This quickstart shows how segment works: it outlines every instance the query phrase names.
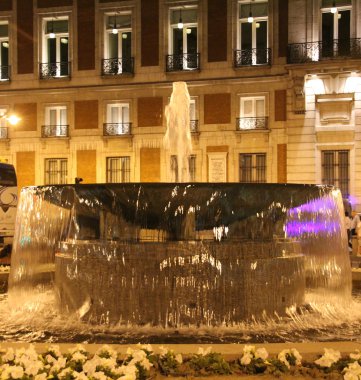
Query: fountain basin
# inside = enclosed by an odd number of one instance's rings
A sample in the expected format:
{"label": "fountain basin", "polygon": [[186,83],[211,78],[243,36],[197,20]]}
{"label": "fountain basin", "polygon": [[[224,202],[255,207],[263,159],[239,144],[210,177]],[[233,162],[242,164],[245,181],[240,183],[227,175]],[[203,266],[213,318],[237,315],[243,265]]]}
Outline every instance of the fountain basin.
{"label": "fountain basin", "polygon": [[351,274],[346,235],[343,225],[343,206],[340,192],[329,186],[300,185],[220,183],[111,184],[48,186],[23,189],[20,200],[10,282],[10,298],[19,301],[18,290],[31,292],[44,286],[44,280],[35,275],[45,266],[55,264],[55,281],[49,280],[49,287],[55,287],[59,302],[59,308],[63,314],[74,314],[84,320],[97,323],[171,326],[236,324],[246,320],[285,314],[288,308],[302,305],[308,293],[316,293],[323,299],[330,297],[348,302],[351,298]]}

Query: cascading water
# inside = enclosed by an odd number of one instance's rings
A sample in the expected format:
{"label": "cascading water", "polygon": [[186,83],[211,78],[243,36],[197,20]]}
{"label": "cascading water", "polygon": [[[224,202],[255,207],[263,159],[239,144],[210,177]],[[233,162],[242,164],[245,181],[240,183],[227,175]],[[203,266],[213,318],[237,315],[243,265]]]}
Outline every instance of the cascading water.
{"label": "cascading water", "polygon": [[[172,341],[174,330],[187,342],[196,340],[196,331],[208,336],[211,342],[222,336],[221,341],[263,340],[308,340],[307,331],[312,328],[312,338],[323,339],[322,331],[340,326],[345,337],[344,321],[351,327],[353,335],[361,317],[356,311],[359,307],[351,297],[351,276],[341,192],[329,186],[303,185],[220,183],[168,183],[150,184],[125,184],[61,185],[26,188],[22,190],[17,217],[17,225],[11,265],[9,301],[16,320],[34,330],[48,331],[37,335],[48,336],[53,340],[121,341],[129,333],[134,340]],[[178,100],[190,100],[185,84],[176,83],[166,112],[168,126],[165,143],[171,155],[177,155],[179,180],[187,179],[187,158],[191,151],[189,127],[189,107]],[[19,328],[0,307],[0,335]]]}

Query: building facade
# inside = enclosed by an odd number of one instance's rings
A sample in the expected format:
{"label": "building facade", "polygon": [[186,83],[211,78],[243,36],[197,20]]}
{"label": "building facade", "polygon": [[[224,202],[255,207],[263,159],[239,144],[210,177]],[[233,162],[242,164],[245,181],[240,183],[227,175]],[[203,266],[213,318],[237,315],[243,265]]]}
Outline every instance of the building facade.
{"label": "building facade", "polygon": [[[13,163],[17,171],[19,186],[72,183],[80,176],[84,183],[176,181],[176,159],[162,146],[166,126],[164,111],[175,81],[186,81],[191,98],[190,113],[193,151],[189,158],[191,181],[330,183],[340,187],[345,197],[350,197],[356,208],[361,209],[361,86],[361,0],[72,0],[1,0],[0,5],[0,116],[0,160]],[[13,112],[22,119],[16,126],[11,126],[5,117]]]}

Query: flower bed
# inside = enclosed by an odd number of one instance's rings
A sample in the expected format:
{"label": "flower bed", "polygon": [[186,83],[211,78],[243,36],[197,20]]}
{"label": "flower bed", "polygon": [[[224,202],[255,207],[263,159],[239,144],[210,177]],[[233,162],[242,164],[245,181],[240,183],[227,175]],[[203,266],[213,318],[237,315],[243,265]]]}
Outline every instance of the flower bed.
{"label": "flower bed", "polygon": [[319,377],[323,378],[353,380],[361,379],[361,354],[358,350],[343,357],[339,351],[325,348],[323,353],[314,361],[305,361],[296,349],[284,349],[277,355],[271,358],[266,349],[249,345],[245,345],[238,358],[228,361],[220,354],[212,351],[211,347],[205,349],[200,347],[196,354],[184,356],[164,347],[159,347],[160,352],[155,353],[150,345],[138,345],[136,349],[129,348],[124,356],[108,346],[103,346],[94,354],[90,354],[83,346],[79,345],[69,349],[67,353],[62,353],[57,345],[49,346],[44,353],[38,353],[32,345],[28,348],[1,350],[0,361],[0,374],[1,380],[15,379],[28,380],[123,380],[145,380],[159,375],[176,377],[203,376],[219,376],[234,375],[238,376],[265,375],[282,378],[289,377]]}

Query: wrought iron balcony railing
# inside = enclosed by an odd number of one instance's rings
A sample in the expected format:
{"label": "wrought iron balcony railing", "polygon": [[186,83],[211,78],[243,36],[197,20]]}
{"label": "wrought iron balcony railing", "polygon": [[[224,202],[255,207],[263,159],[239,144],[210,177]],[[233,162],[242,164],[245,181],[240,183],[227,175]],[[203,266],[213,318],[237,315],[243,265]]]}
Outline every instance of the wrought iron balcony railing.
{"label": "wrought iron balcony railing", "polygon": [[347,58],[361,58],[361,38],[354,38],[350,39],[338,39],[330,41],[321,41],[300,43],[288,44],[288,55],[287,59],[288,63],[298,63],[315,62],[326,59]]}
{"label": "wrought iron balcony railing", "polygon": [[8,128],[6,127],[0,127],[0,139],[8,139]]}
{"label": "wrought iron balcony railing", "polygon": [[10,66],[0,66],[0,80],[2,81],[6,81],[10,80]]}
{"label": "wrought iron balcony railing", "polygon": [[198,120],[190,120],[190,129],[191,133],[197,133],[199,132],[198,127]]}
{"label": "wrought iron balcony railing", "polygon": [[106,136],[114,136],[131,135],[131,129],[132,123],[127,122],[129,123],[104,123],[103,126],[103,135]]}
{"label": "wrought iron balcony railing", "polygon": [[133,56],[128,58],[120,58],[102,59],[102,75],[115,75],[130,74],[134,74],[134,60]]}
{"label": "wrought iron balcony railing", "polygon": [[69,126],[67,125],[43,125],[42,128],[42,137],[46,138],[57,137],[68,137],[69,133]]}
{"label": "wrought iron balcony railing", "polygon": [[54,63],[40,63],[39,66],[39,75],[40,79],[49,79],[53,78],[70,77],[70,62],[56,62]]}
{"label": "wrought iron balcony railing", "polygon": [[200,53],[186,53],[184,54],[175,54],[166,56],[166,71],[168,72],[181,71],[185,71],[200,70]]}
{"label": "wrought iron balcony railing", "polygon": [[267,130],[268,128],[268,117],[243,117],[241,118],[237,118],[236,121],[236,127],[238,131],[259,130]]}
{"label": "wrought iron balcony railing", "polygon": [[255,49],[250,49],[234,50],[234,67],[250,66],[261,65],[271,65],[271,48],[253,48]]}

